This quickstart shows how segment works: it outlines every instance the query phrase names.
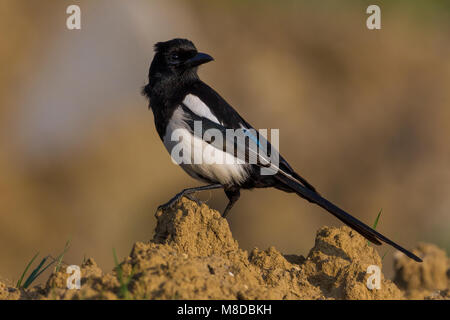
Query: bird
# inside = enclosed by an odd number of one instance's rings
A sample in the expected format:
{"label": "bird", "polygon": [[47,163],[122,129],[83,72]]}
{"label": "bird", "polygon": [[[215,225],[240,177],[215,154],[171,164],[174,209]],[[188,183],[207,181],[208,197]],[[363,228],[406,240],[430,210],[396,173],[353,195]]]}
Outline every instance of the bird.
{"label": "bird", "polygon": [[[183,197],[191,198],[194,193],[207,190],[223,189],[228,199],[228,203],[222,215],[225,219],[240,197],[240,191],[258,188],[273,188],[294,194],[324,209],[374,244],[379,245],[385,243],[397,249],[416,262],[423,262],[420,258],[375,230],[326,199],[304,178],[297,173],[291,166],[267,140],[263,135],[258,133],[242,116],[211,87],[200,79],[198,73],[198,67],[214,60],[209,54],[199,52],[193,42],[187,39],[177,38],[171,40],[155,43],[154,54],[148,73],[148,83],[142,89],[142,93],[149,101],[149,108],[153,113],[156,130],[164,145],[172,157],[178,153],[184,161],[174,161],[191,177],[204,183],[202,186],[184,189],[158,209],[172,207]],[[225,134],[231,130],[235,130],[250,138],[246,140],[232,139],[208,139],[201,135],[210,130]],[[221,157],[230,157],[235,161],[221,162],[194,161],[197,154],[203,152],[208,147]],[[276,153],[278,161],[269,160],[269,148],[271,156]],[[245,151],[244,157],[236,155],[238,151]],[[271,170],[271,174],[263,174],[262,169]],[[248,153],[253,157],[251,162]],[[264,143],[266,148],[260,147]],[[203,159],[201,154],[198,159]],[[201,129],[197,127],[200,123]]]}

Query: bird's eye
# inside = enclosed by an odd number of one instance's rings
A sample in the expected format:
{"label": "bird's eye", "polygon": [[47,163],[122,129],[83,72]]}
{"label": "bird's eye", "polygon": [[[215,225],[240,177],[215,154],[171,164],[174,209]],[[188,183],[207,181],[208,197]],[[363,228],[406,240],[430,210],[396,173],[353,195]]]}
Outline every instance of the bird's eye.
{"label": "bird's eye", "polygon": [[177,53],[173,53],[172,55],[171,53],[171,59],[174,60],[178,60],[179,59],[179,55]]}

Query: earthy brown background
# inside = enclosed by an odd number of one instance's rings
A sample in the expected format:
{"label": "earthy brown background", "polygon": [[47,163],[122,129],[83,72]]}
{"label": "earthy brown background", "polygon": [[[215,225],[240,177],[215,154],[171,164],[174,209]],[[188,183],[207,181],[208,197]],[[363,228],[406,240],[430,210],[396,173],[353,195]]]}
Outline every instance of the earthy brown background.
{"label": "earthy brown background", "polygon": [[[117,250],[119,258],[127,255],[134,241],[151,239],[154,227],[156,207],[181,189],[198,184],[172,164],[154,129],[153,117],[139,91],[145,83],[154,43],[176,37],[186,37],[194,41],[199,49],[215,57],[215,62],[201,68],[200,75],[215,88],[257,128],[280,128],[280,149],[284,156],[328,198],[371,225],[381,207],[383,212],[378,229],[409,248],[419,241],[432,242],[450,250],[450,58],[450,5],[444,1],[398,1],[390,5],[377,2],[307,1],[124,1],[116,0],[76,1],[82,8],[82,31],[70,31],[65,28],[66,7],[75,1],[48,1],[0,0],[0,279],[16,281],[27,262],[36,252],[58,254],[70,238],[72,246],[65,258],[66,263],[80,264],[84,256],[93,256],[105,271],[113,267],[112,248]],[[341,225],[332,216],[300,199],[275,190],[259,190],[244,193],[229,219],[234,236],[244,248],[276,246],[280,251],[306,255],[313,242],[316,230],[323,225]],[[382,30],[370,32],[365,26],[367,5],[379,3],[382,10]],[[221,192],[200,195],[213,207],[223,209],[227,201]],[[386,256],[384,264],[390,265],[392,250]]]}

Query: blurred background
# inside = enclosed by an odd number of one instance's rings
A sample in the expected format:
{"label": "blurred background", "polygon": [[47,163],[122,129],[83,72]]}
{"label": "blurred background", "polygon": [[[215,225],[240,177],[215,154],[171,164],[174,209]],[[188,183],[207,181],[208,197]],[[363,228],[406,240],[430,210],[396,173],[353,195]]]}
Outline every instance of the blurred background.
{"label": "blurred background", "polygon": [[[113,269],[113,247],[121,258],[128,254],[134,242],[150,240],[153,234],[156,208],[182,189],[199,184],[172,163],[154,128],[153,116],[139,90],[145,85],[155,42],[178,37],[190,38],[201,51],[212,54],[216,61],[200,68],[200,76],[218,91],[256,128],[280,128],[280,153],[327,198],[371,225],[382,207],[383,212],[377,229],[410,249],[420,241],[431,242],[450,250],[450,1],[440,1],[321,1],[150,1],[138,0],[56,1],[0,0],[0,280],[17,280],[31,257],[38,251],[43,255],[60,253],[68,239],[72,246],[64,258],[67,263],[80,264],[83,258],[92,256],[105,271]],[[323,225],[342,225],[339,221],[321,209],[294,196],[273,190],[245,191],[229,217],[232,232],[243,248],[276,246],[281,252],[307,255],[313,244],[316,230]],[[82,30],[66,29],[66,9],[71,3],[81,6]],[[371,4],[380,4],[382,30],[366,29],[366,7]],[[209,205],[222,211],[227,201],[222,191],[199,194]],[[393,250],[385,246],[378,251],[386,253],[384,271],[390,276]]]}

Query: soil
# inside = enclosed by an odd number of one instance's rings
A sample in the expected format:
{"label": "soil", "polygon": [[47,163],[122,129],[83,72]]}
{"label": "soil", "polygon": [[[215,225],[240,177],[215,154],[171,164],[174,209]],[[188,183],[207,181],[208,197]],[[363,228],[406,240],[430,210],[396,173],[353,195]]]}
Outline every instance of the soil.
{"label": "soil", "polygon": [[425,261],[419,264],[399,253],[395,260],[395,277],[392,282],[380,272],[380,282],[378,288],[368,289],[367,281],[373,274],[367,272],[370,265],[382,267],[382,260],[375,249],[356,232],[347,227],[324,227],[318,230],[314,246],[306,257],[299,255],[284,255],[273,247],[263,250],[256,248],[249,252],[241,249],[233,237],[227,222],[219,213],[204,205],[183,198],[174,208],[156,213],[157,223],[154,237],[151,241],[135,243],[129,256],[120,263],[120,267],[105,274],[91,257],[81,264],[81,290],[66,289],[68,276],[65,265],[53,272],[46,283],[28,290],[17,289],[0,282],[0,299],[233,299],[450,299],[450,262],[445,252],[434,245],[422,243],[413,251]]}

